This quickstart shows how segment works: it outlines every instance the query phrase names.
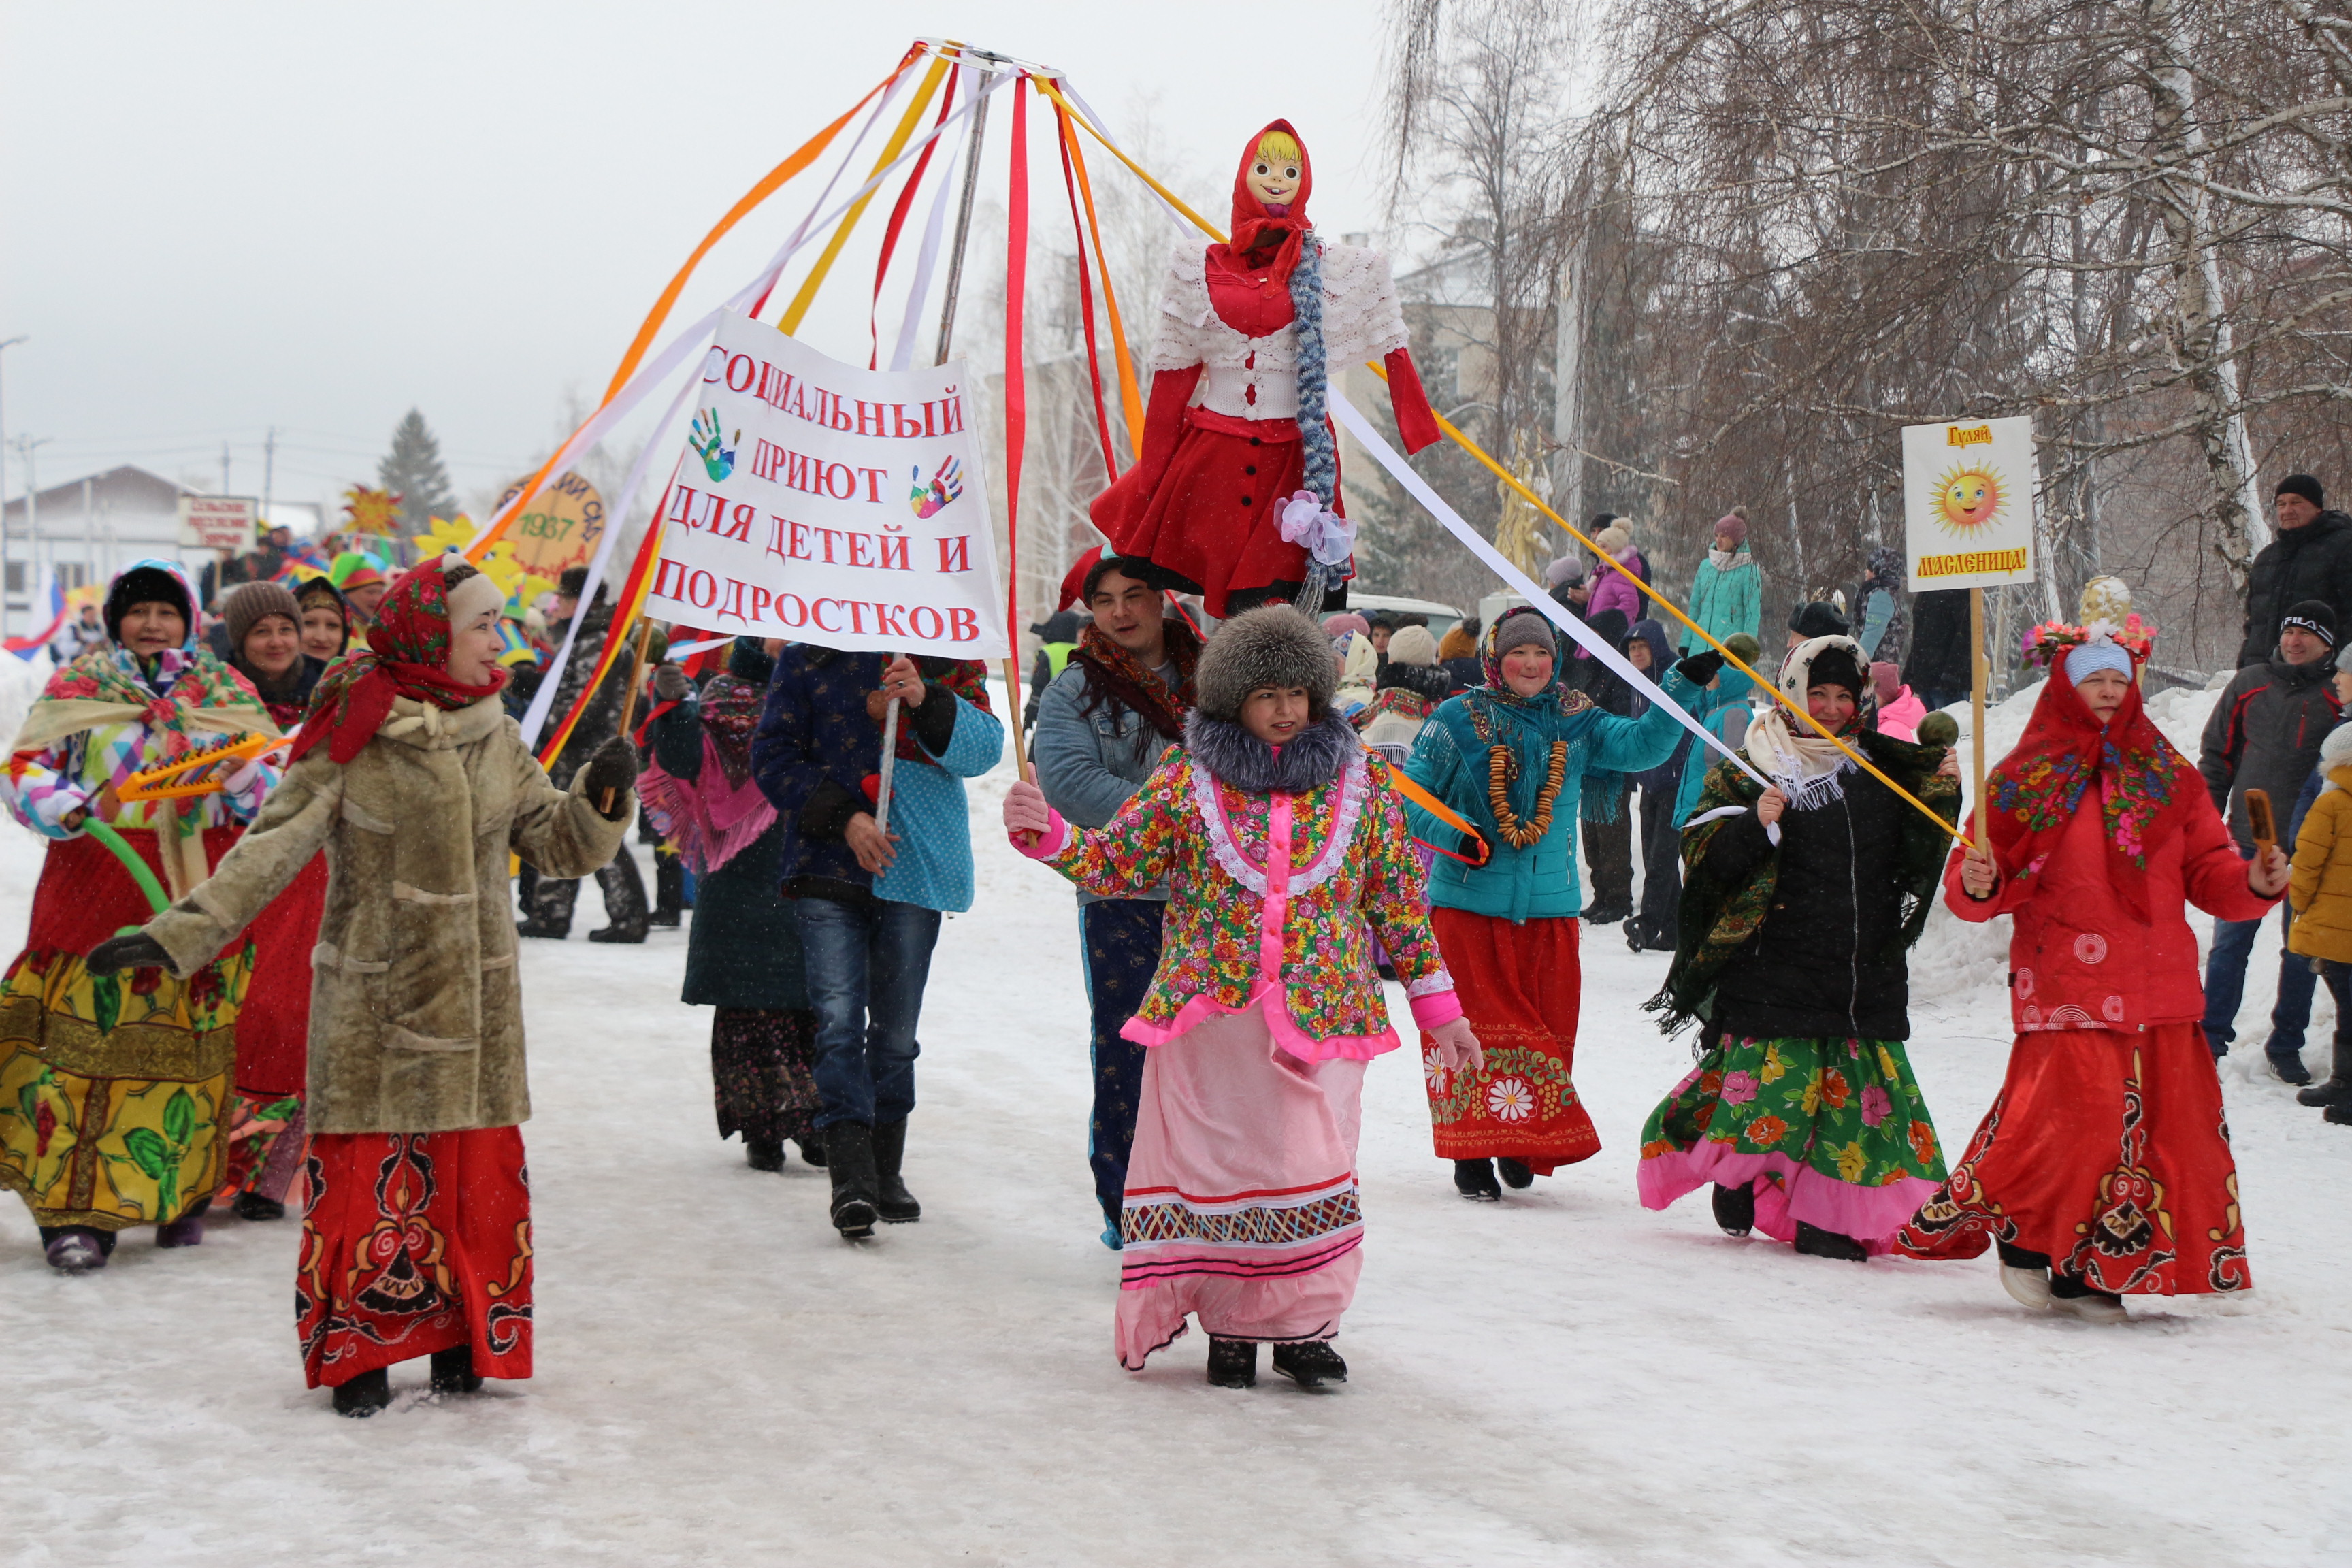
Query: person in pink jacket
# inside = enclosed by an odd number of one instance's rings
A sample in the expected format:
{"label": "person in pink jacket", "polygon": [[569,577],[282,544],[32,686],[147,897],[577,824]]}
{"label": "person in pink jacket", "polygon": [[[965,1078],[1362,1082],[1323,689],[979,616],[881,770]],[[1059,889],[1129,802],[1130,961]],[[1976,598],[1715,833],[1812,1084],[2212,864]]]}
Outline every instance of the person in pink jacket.
{"label": "person in pink jacket", "polygon": [[2145,715],[2135,665],[2147,658],[2151,637],[2134,616],[2122,627],[2038,627],[2034,652],[2053,668],[2022,738],[1988,779],[1990,854],[1957,852],[1947,868],[1945,903],[1964,921],[2011,916],[2011,986],[2016,1040],[2002,1089],[1949,1178],[1895,1237],[1895,1250],[1923,1258],[1969,1258],[1998,1246],[2002,1286],[2021,1304],[2105,1322],[2124,1320],[2123,1294],[2224,1293],[2250,1287],[2243,1229],[2220,1085],[2199,1025],[2204,1009],[2196,938],[2184,916],[2190,902],[2223,920],[2260,920],[2285,889],[2290,868],[2275,846],[2250,864],[2242,859],[2199,774]]}
{"label": "person in pink jacket", "polygon": [[1606,552],[1593,574],[1594,586],[1586,608],[1588,618],[1612,608],[1624,613],[1628,626],[1644,618],[1643,597],[1626,574],[1627,567],[1647,582],[1647,563],[1633,545],[1628,531],[1613,523],[1600,532],[1594,541]]}
{"label": "person in pink jacket", "polygon": [[1927,710],[1923,701],[1901,681],[1898,667],[1891,662],[1874,662],[1869,667],[1877,705],[1875,725],[1879,731],[1902,741],[1916,743],[1918,727]]}

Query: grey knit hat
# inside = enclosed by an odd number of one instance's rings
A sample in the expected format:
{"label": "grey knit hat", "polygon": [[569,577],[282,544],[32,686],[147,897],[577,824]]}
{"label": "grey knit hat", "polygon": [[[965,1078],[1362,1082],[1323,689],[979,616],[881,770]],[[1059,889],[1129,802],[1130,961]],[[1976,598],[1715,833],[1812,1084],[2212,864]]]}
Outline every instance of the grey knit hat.
{"label": "grey knit hat", "polygon": [[261,618],[272,615],[283,616],[299,630],[302,613],[293,593],[278,582],[256,581],[239,584],[222,601],[222,614],[227,627],[231,650],[241,653],[246,637]]}
{"label": "grey knit hat", "polygon": [[1243,704],[1252,691],[1267,686],[1307,689],[1313,711],[1318,718],[1327,708],[1337,685],[1337,669],[1329,639],[1314,621],[1290,605],[1273,604],[1242,613],[1223,623],[1211,636],[1200,658],[1195,676],[1198,710],[1211,719],[1237,722]]}
{"label": "grey knit hat", "polygon": [[1515,606],[1504,614],[1496,631],[1493,653],[1498,658],[1519,646],[1538,646],[1558,657],[1558,635],[1548,618],[1531,606]]}

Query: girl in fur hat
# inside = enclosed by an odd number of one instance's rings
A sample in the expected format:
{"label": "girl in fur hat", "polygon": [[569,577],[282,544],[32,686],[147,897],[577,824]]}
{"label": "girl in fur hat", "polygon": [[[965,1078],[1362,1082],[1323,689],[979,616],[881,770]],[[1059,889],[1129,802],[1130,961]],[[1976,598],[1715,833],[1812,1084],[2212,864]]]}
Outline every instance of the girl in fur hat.
{"label": "girl in fur hat", "polygon": [[1346,1380],[1346,1363],[1329,1347],[1358,1282],[1362,1225],[1355,1168],[1364,1063],[1398,1047],[1369,949],[1379,939],[1448,1071],[1482,1060],[1429,929],[1409,829],[1388,769],[1329,707],[1336,679],[1328,637],[1297,609],[1273,605],[1228,620],[1207,643],[1195,673],[1198,706],[1147,784],[1099,830],[1068,825],[1026,781],[1012,787],[1003,814],[1015,847],[1099,896],[1129,897],[1157,886],[1170,889],[1162,958],[1150,994],[1122,1033],[1149,1048],[1121,1218],[1122,1284],[1114,1337],[1121,1364],[1138,1371],[1196,1314],[1210,1335],[1209,1381],[1224,1387],[1254,1384],[1258,1342],[1272,1342],[1274,1368],[1306,1387]]}
{"label": "girl in fur hat", "polygon": [[[1638,1185],[1644,1206],[1660,1208],[1712,1182],[1716,1222],[1734,1237],[1758,1229],[1808,1254],[1858,1261],[1889,1249],[1891,1238],[1945,1174],[1932,1121],[1907,1061],[1907,951],[1923,927],[1950,837],[1817,731],[1776,707],[1749,727],[1744,754],[1769,788],[1727,762],[1714,767],[1682,837],[1685,870],[1676,953],[1664,987],[1649,1005],[1670,1032],[1696,1018],[1704,1024],[1698,1064],[1654,1111],[1643,1130]],[[1907,745],[1871,727],[1871,682],[1853,638],[1824,636],[1800,644],[1782,664],[1780,693],[1948,821],[1958,810],[1957,768],[1945,747]]]}
{"label": "girl in fur hat", "polygon": [[[1478,1070],[1454,1070],[1424,1053],[1435,1154],[1453,1163],[1455,1189],[1467,1200],[1498,1200],[1497,1175],[1515,1189],[1600,1152],[1600,1141],[1570,1078],[1580,1005],[1580,890],[1575,864],[1580,797],[1595,773],[1621,788],[1622,773],[1664,763],[1683,731],[1671,709],[1659,703],[1638,718],[1609,714],[1560,681],[1560,649],[1550,621],[1539,611],[1523,605],[1499,616],[1486,636],[1484,686],[1446,701],[1421,731],[1406,769],[1410,777],[1477,827],[1489,848],[1483,864],[1449,850],[1432,875],[1433,924],[1487,1058]],[[1411,819],[1426,843],[1452,847],[1463,836],[1413,806]],[[1688,703],[1704,683],[1679,670],[1662,676],[1670,700]]]}

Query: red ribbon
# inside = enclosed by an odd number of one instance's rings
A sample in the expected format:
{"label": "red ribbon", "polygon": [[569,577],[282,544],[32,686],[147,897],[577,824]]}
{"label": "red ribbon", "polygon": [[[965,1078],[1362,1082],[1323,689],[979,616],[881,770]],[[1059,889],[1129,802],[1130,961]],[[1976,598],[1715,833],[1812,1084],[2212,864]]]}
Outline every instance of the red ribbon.
{"label": "red ribbon", "polygon": [[1013,132],[1010,157],[1004,396],[1007,464],[1007,550],[1008,636],[1018,635],[1017,525],[1026,418],[1022,342],[1029,216],[1026,117],[1028,75],[1024,73],[1013,89]]}

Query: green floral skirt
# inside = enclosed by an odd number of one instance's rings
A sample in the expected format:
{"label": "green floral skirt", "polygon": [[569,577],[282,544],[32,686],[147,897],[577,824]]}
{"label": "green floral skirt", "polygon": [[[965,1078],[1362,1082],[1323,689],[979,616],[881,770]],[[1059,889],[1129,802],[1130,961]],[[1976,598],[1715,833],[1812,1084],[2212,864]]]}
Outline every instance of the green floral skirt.
{"label": "green floral skirt", "polygon": [[1901,1041],[1856,1038],[1724,1037],[1653,1112],[1643,1129],[1638,1182],[1644,1206],[1659,1210],[1702,1185],[1749,1186],[1756,1194],[1757,1228],[1779,1239],[1792,1240],[1799,1222],[1848,1236],[1878,1253],[1946,1177],[1936,1133]]}

